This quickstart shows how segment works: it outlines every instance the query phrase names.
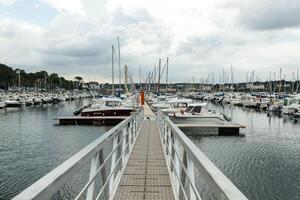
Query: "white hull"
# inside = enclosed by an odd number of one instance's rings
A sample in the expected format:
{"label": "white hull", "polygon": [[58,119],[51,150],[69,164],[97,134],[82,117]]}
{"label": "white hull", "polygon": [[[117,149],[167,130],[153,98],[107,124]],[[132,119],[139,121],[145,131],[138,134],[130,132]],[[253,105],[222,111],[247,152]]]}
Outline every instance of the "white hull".
{"label": "white hull", "polygon": [[5,108],[5,102],[0,102],[0,109]]}

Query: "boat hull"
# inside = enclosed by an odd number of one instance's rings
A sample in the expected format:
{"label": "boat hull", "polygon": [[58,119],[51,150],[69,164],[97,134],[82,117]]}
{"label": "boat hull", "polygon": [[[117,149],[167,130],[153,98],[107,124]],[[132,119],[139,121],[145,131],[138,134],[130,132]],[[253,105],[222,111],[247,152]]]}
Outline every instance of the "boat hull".
{"label": "boat hull", "polygon": [[87,111],[81,112],[81,116],[130,116],[131,114],[134,110],[132,109],[128,109],[116,110],[112,109],[110,110],[101,110]]}

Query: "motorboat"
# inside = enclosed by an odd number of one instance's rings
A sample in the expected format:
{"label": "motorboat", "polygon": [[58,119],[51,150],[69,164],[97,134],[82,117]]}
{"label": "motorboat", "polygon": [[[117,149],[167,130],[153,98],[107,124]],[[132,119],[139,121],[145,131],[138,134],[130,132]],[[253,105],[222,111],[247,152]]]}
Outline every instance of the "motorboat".
{"label": "motorboat", "polygon": [[122,105],[122,100],[118,98],[102,98],[100,99],[94,99],[92,104],[88,107],[81,110],[81,116],[130,116],[131,114],[135,109],[132,107]]}
{"label": "motorboat", "polygon": [[20,102],[20,101],[13,99],[9,99],[5,101],[5,107],[21,107],[26,104]]}
{"label": "motorboat", "polygon": [[258,102],[257,97],[250,95],[246,95],[242,97],[243,105],[245,107],[253,108],[258,106]]}
{"label": "motorboat", "polygon": [[170,113],[168,115],[172,121],[176,124],[176,123],[181,124],[190,124],[207,123],[205,124],[217,123],[227,121],[231,121],[226,116],[227,120],[224,117],[224,114],[214,112],[214,111],[204,109],[204,107],[208,104],[204,103],[196,103],[194,104],[190,104],[186,110],[181,110],[183,111]]}
{"label": "motorboat", "polygon": [[167,108],[162,108],[161,111],[167,114],[170,113],[179,112],[183,110],[183,111],[187,109],[189,104],[193,103],[191,99],[173,99],[169,101],[168,102],[171,107],[168,106]]}
{"label": "motorboat", "polygon": [[296,113],[300,111],[300,96],[299,94],[297,95],[292,96],[288,98],[286,98],[284,99],[283,112],[283,114],[288,115],[294,115],[292,114]]}

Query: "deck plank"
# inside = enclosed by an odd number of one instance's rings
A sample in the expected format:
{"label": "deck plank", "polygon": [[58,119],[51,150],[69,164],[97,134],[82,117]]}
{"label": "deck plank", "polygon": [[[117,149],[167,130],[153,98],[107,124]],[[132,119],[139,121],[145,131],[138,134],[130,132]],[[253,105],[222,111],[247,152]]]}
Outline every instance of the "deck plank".
{"label": "deck plank", "polygon": [[141,128],[141,131],[138,137],[124,172],[114,198],[116,200],[174,200],[174,197],[170,179],[160,139],[157,123],[154,114],[146,104],[144,107],[145,117],[146,118]]}

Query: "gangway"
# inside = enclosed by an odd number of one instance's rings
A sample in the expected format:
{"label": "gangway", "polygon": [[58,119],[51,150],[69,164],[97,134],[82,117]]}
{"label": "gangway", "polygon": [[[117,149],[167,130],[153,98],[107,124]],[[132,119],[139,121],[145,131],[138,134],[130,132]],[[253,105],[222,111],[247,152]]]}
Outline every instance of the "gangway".
{"label": "gangway", "polygon": [[[198,200],[202,199],[239,200],[245,200],[247,199],[239,190],[199,149],[169,118],[159,111],[157,116],[152,112],[147,104],[143,108],[137,111],[80,151],[13,198],[15,200],[44,199],[63,199],[66,191],[62,188],[67,184],[71,184],[70,179],[82,176],[82,169],[89,167],[89,172],[87,175],[87,181],[81,188],[68,195],[68,199],[107,200],[142,200],[146,199],[175,200]],[[78,188],[79,183],[73,187]]]}

